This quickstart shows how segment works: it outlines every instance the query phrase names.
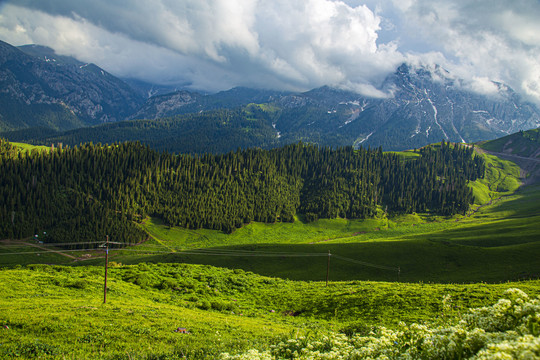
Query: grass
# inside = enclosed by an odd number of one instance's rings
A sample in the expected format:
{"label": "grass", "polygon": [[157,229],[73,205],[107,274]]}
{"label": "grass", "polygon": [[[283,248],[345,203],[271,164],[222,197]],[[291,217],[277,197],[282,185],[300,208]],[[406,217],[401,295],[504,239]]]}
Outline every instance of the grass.
{"label": "grass", "polygon": [[520,180],[520,168],[515,164],[509,161],[501,159],[493,155],[484,154],[480,155],[485,159],[486,168],[485,177],[469,184],[472,189],[473,189],[476,205],[486,204],[496,198],[506,195],[510,195],[518,189],[521,183]]}
{"label": "grass", "polygon": [[378,219],[358,220],[336,219],[322,219],[312,223],[304,223],[297,216],[294,223],[283,223],[267,224],[254,222],[247,225],[231,234],[226,234],[219,231],[203,229],[193,230],[165,226],[159,219],[151,218],[146,220],[144,227],[154,241],[172,251],[221,246],[256,244],[298,244],[313,243],[350,236],[356,233],[371,231],[376,228],[382,228],[387,226],[387,221]]}
{"label": "grass", "polygon": [[19,149],[20,151],[25,152],[30,152],[34,150],[41,151],[50,151],[51,149],[50,147],[46,146],[40,146],[32,145],[25,143],[11,142],[11,144]]}
{"label": "grass", "polygon": [[[109,300],[107,304],[102,304],[102,268],[63,268],[44,267],[33,270],[11,270],[2,272],[2,293],[10,295],[3,297],[0,307],[0,322],[10,328],[4,331],[0,355],[22,353],[24,358],[45,357],[56,358],[65,354],[74,359],[119,358],[140,358],[140,353],[155,357],[175,355],[193,358],[212,358],[225,349],[240,350],[255,346],[291,332],[291,326],[275,324],[270,328],[267,320],[237,316],[229,316],[215,311],[211,312],[174,304],[174,292],[148,289],[117,277],[116,269],[111,269]],[[190,334],[179,334],[172,331],[179,327],[189,328]]]}
{"label": "grass", "polygon": [[412,150],[407,150],[403,151],[389,151],[384,153],[391,153],[397,155],[406,160],[412,160],[416,158],[421,156],[419,152]]}
{"label": "grass", "polygon": [[19,265],[46,263],[55,264],[64,264],[72,261],[72,260],[59,254],[40,250],[26,245],[19,242],[12,242],[0,241],[0,265],[9,267]]}
{"label": "grass", "polygon": [[497,139],[480,143],[479,147],[486,150],[496,152],[503,152],[515,155],[529,157],[536,153],[540,144],[540,129],[531,129],[533,130],[523,131],[516,133]]}
{"label": "grass", "polygon": [[[112,262],[109,272],[107,304],[103,304],[103,267],[69,267],[42,265],[0,270],[0,316],[0,358],[83,359],[215,359],[220,352],[239,353],[251,348],[266,349],[281,339],[310,334],[322,334],[332,331],[346,331],[380,325],[393,327],[402,320],[408,323],[430,321],[441,316],[443,297],[450,295],[453,317],[469,308],[492,304],[508,287],[519,287],[531,296],[540,295],[540,281],[530,281],[517,283],[460,285],[452,284],[400,284],[380,282],[331,282],[327,288],[323,282],[303,282],[264,277],[239,270],[230,270],[197,265],[163,264],[116,265]],[[190,334],[172,332],[179,327],[185,327]]]}

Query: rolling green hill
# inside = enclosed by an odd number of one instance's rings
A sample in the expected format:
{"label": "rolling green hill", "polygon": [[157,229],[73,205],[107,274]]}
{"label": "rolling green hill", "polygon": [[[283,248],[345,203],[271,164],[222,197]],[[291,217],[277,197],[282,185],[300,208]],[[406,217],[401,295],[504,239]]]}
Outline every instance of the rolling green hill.
{"label": "rolling green hill", "polygon": [[321,218],[366,219],[417,211],[440,215],[465,214],[473,200],[473,191],[466,185],[484,174],[484,162],[480,157],[472,156],[472,149],[447,143],[419,150],[419,155],[412,160],[375,150],[345,148],[331,149],[298,144],[268,151],[258,149],[240,150],[222,155],[189,156],[160,153],[136,143],[126,143],[109,146],[86,144],[79,147],[66,147],[47,152],[32,152],[24,156],[12,156],[13,145],[1,140],[0,171],[4,176],[0,191],[0,237],[22,239],[46,231],[45,243],[69,243],[73,248],[86,243],[95,244],[107,234],[126,244],[138,243],[145,238],[144,232],[133,224],[149,215],[159,218],[170,226],[179,226],[189,229],[214,229],[229,233],[253,221],[269,223],[292,222],[298,213],[308,222]]}
{"label": "rolling green hill", "polygon": [[479,147],[489,151],[527,157],[540,158],[540,129],[533,129],[531,130],[523,131],[493,140],[479,143]]}

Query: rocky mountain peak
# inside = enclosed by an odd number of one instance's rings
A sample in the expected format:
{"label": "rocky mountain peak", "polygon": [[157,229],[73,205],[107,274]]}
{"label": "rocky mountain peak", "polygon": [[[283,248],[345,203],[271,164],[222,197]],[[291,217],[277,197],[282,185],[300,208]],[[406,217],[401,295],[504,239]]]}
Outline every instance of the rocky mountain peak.
{"label": "rocky mountain peak", "polygon": [[0,96],[3,106],[0,110],[0,129],[9,130],[38,126],[44,126],[56,129],[66,129],[97,124],[105,122],[123,120],[139,108],[143,101],[142,97],[122,81],[93,64],[85,64],[68,57],[57,56],[50,48],[39,46],[24,46],[22,51],[4,42],[0,42]]}

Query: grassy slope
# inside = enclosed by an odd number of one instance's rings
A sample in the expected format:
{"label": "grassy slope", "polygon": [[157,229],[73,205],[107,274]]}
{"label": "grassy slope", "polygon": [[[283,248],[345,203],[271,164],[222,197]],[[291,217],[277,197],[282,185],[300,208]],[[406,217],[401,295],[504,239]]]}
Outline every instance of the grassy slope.
{"label": "grassy slope", "polygon": [[512,162],[504,160],[492,155],[483,154],[486,164],[486,171],[484,179],[480,179],[470,184],[474,192],[476,205],[480,205],[488,203],[493,200],[505,195],[509,195],[515,192],[520,187],[520,168]]}
{"label": "grassy slope", "polygon": [[540,145],[540,129],[533,129],[526,131],[520,132],[497,139],[481,143],[478,145],[483,149],[490,151],[528,157],[533,156],[540,157],[538,152]]}
{"label": "grassy slope", "polygon": [[[264,348],[280,339],[300,334],[363,328],[378,325],[394,326],[400,321],[408,322],[434,320],[442,315],[442,300],[445,295],[451,295],[454,312],[445,316],[455,316],[468,308],[491,304],[509,287],[518,287],[533,296],[540,295],[540,283],[536,281],[490,285],[401,284],[366,282],[331,283],[326,288],[322,282],[298,282],[268,278],[236,270],[218,269],[206,266],[165,264],[153,265],[141,264],[137,266],[112,266],[109,272],[107,305],[102,303],[103,267],[87,267],[32,266],[26,269],[0,269],[0,309],[0,358],[30,358],[109,359],[206,358],[213,359],[221,352],[241,352],[249,348]],[[172,331],[178,327],[186,327],[191,334],[179,334]]]}
{"label": "grassy slope", "polygon": [[33,150],[44,151],[49,151],[51,148],[47,146],[36,146],[24,143],[11,142],[11,144],[15,146],[21,151],[25,152],[29,152]]}
{"label": "grassy slope", "polygon": [[[211,358],[222,349],[245,349],[281,335],[289,334],[292,329],[290,325],[270,324],[265,319],[228,316],[220,313],[188,308],[174,304],[172,291],[164,292],[148,289],[118,278],[115,269],[111,269],[110,287],[107,305],[102,305],[102,268],[54,269],[45,267],[37,270],[12,270],[0,272],[2,294],[10,294],[0,299],[0,323],[10,328],[2,331],[1,358],[10,358],[5,354],[22,353],[24,358],[31,358],[51,352],[56,359],[65,352],[78,359],[114,358],[129,359],[137,358],[141,353],[157,357],[166,354],[183,354],[196,358],[201,354]],[[172,331],[178,327],[187,327],[192,334],[187,335],[177,334]]]}

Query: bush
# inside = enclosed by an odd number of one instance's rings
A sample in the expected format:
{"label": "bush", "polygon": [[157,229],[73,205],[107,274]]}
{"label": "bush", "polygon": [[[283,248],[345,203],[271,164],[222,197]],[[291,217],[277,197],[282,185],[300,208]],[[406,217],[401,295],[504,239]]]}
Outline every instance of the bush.
{"label": "bush", "polygon": [[[271,351],[259,352],[255,350],[239,355],[222,354],[221,360],[246,359],[365,359],[464,359],[468,358],[483,359],[536,359],[540,357],[540,299],[531,299],[520,289],[509,289],[495,305],[470,310],[458,323],[435,326],[416,324],[407,325],[402,322],[396,330],[379,327],[366,334],[367,329],[360,324],[358,333],[354,335],[334,334],[313,339],[302,337],[283,341],[272,347]],[[349,333],[357,332],[355,325],[346,329]]]}
{"label": "bush", "polygon": [[66,287],[78,289],[86,289],[88,286],[88,282],[83,280],[76,280],[72,282],[71,282],[66,285]]}
{"label": "bush", "polygon": [[196,304],[197,308],[198,308],[202,310],[207,310],[211,309],[212,306],[210,302],[206,300],[203,300]]}
{"label": "bush", "polygon": [[305,217],[305,221],[309,223],[312,222],[317,221],[318,219],[318,215],[314,213],[306,213],[304,219]]}
{"label": "bush", "polygon": [[177,288],[177,284],[174,280],[170,279],[163,279],[157,286],[157,288],[163,290],[169,289],[173,289]]}

